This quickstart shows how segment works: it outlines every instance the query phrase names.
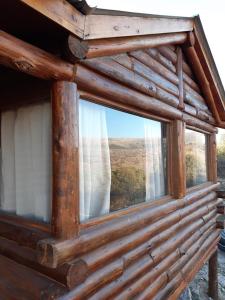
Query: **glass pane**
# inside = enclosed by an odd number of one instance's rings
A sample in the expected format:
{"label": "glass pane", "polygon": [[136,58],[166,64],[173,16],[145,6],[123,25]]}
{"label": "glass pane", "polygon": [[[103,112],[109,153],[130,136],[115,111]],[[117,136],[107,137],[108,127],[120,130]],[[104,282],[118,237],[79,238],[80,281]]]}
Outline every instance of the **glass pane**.
{"label": "glass pane", "polygon": [[218,130],[217,139],[217,169],[218,181],[220,181],[223,188],[225,188],[225,129],[220,129]]}
{"label": "glass pane", "polygon": [[186,155],[186,183],[187,187],[191,187],[205,182],[207,181],[207,172],[206,149],[206,135],[202,133],[188,129],[186,129],[185,133]]}
{"label": "glass pane", "polygon": [[80,208],[81,220],[92,218],[133,205],[146,201],[156,199],[166,194],[167,189],[165,176],[166,172],[166,128],[165,124],[95,104],[84,100],[80,100],[79,111],[79,129],[80,139],[79,143],[80,161]]}
{"label": "glass pane", "polygon": [[1,187],[0,194],[0,208],[8,213],[12,213],[21,216],[46,222],[50,222],[51,206],[51,186],[50,182],[51,174],[51,108],[50,103],[43,103],[33,105],[25,106],[12,110],[1,112],[1,125],[0,178]]}

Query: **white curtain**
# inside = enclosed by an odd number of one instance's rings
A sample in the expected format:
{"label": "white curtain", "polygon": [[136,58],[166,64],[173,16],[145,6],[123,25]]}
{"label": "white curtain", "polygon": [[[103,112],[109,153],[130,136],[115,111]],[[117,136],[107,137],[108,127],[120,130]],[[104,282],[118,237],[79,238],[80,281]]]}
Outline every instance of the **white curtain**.
{"label": "white curtain", "polygon": [[79,148],[80,162],[79,166],[80,170],[80,217],[81,221],[108,213],[110,209],[110,197],[111,175],[110,154],[109,149],[106,119],[106,113],[104,107],[88,102],[84,100],[80,100],[79,111]]}
{"label": "white curtain", "polygon": [[162,147],[161,130],[161,123],[149,120],[145,120],[145,136],[146,158],[146,201],[153,200],[161,196],[165,195],[165,183],[163,163]]}
{"label": "white curtain", "polygon": [[51,185],[50,181],[51,175],[51,161],[50,157],[51,149],[51,115],[49,103],[34,105],[23,107],[16,110],[1,113],[1,208],[6,211],[14,212],[18,215],[35,218],[43,221],[48,222],[50,218],[51,204],[50,198],[51,192]]}

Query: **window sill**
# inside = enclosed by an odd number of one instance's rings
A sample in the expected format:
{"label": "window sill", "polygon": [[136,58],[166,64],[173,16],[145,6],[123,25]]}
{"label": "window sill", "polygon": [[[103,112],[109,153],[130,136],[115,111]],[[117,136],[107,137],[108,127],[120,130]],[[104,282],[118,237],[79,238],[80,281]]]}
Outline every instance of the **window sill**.
{"label": "window sill", "polygon": [[158,199],[147,202],[140,203],[120,210],[109,213],[109,214],[90,219],[84,222],[80,223],[80,230],[84,230],[98,225],[103,224],[109,221],[111,221],[118,218],[122,216],[131,214],[143,209],[166,203],[167,202],[172,199],[172,196],[168,195],[165,196]]}
{"label": "window sill", "polygon": [[186,195],[193,192],[200,190],[213,184],[215,184],[211,181],[208,181],[201,184],[197,185],[196,185],[192,187],[186,189]]}

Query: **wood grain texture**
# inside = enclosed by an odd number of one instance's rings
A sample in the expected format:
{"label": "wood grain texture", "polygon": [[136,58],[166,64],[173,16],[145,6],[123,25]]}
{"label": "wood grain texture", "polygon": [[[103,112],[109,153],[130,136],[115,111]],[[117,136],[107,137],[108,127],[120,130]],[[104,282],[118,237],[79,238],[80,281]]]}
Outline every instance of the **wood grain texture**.
{"label": "wood grain texture", "polygon": [[29,44],[8,34],[3,31],[0,31],[0,64],[42,79],[50,80],[55,79],[67,80],[72,81],[74,77],[73,74],[73,65],[70,64],[62,60],[47,52]]}
{"label": "wood grain texture", "polygon": [[89,15],[85,22],[85,26],[84,39],[88,40],[115,37],[130,36],[137,35],[135,36],[154,34],[182,32],[192,31],[193,27],[193,19],[184,19],[170,18],[166,19],[153,17],[149,18],[141,17],[117,16],[97,15]]}
{"label": "wood grain texture", "polygon": [[0,256],[0,262],[1,266],[0,271],[0,285],[1,299],[26,299],[24,300],[33,299],[55,299],[66,292],[66,290],[64,286],[51,279],[20,264],[1,255]]}
{"label": "wood grain texture", "polygon": [[151,48],[163,45],[167,45],[172,43],[177,44],[182,44],[186,41],[187,37],[187,33],[169,33],[167,34],[159,34],[142,36],[122,37],[115,38],[111,39],[97,39],[89,41],[86,41],[87,47],[86,58],[91,58],[95,57],[108,56],[132,51],[137,50]]}
{"label": "wood grain texture", "polygon": [[[215,121],[192,71],[186,61],[181,49],[175,45],[169,45],[158,48],[148,48],[112,56],[92,58],[76,63],[75,67],[71,64],[56,66],[50,66],[50,70],[34,69],[40,72],[32,75],[54,80],[52,84],[53,136],[53,202],[52,237],[50,229],[34,223],[31,231],[25,221],[19,225],[17,220],[13,225],[11,220],[0,218],[0,254],[31,270],[35,278],[38,272],[42,279],[32,279],[27,292],[31,292],[33,281],[38,280],[38,285],[34,289],[35,296],[31,299],[38,299],[39,292],[46,283],[46,278],[56,286],[55,291],[43,291],[43,297],[57,298],[54,293],[59,290],[59,299],[64,300],[78,299],[82,300],[139,299],[176,299],[202,265],[215,250],[220,231],[215,227],[224,225],[224,220],[216,218],[220,202],[215,191],[219,187],[216,183],[215,159]],[[84,99],[142,116],[166,122],[169,142],[168,151],[169,170],[168,175],[169,194],[164,197],[79,224],[78,119],[78,97],[77,86]],[[186,190],[185,183],[184,127],[186,122],[187,127],[209,134],[209,182]],[[76,56],[83,56],[87,49],[78,47]],[[0,280],[0,292],[10,295]],[[19,293],[25,297],[25,292],[22,284]],[[51,74],[57,68],[57,76]],[[80,41],[76,40],[75,44],[79,46]],[[105,56],[107,52],[98,52]],[[135,41],[141,42],[138,36]],[[29,52],[35,52],[32,48]]]}
{"label": "wood grain texture", "polygon": [[208,289],[208,294],[213,300],[217,300],[219,299],[218,290],[218,250],[216,250],[212,255],[209,260],[208,270],[208,274],[209,280],[208,279],[209,284]]}
{"label": "wood grain texture", "polygon": [[59,25],[66,29],[70,32],[81,38],[83,37],[84,33],[85,20],[85,16],[73,7],[69,2],[61,0],[47,0],[43,1],[35,0],[20,0],[21,2],[30,7],[39,13],[40,13]]}
{"label": "wood grain texture", "polygon": [[74,83],[62,81],[55,81],[52,86],[52,112],[53,134],[52,142],[53,146],[52,152],[53,158],[53,188],[52,186],[53,195],[52,206],[53,210],[52,215],[52,221],[53,231],[56,237],[61,238],[69,238],[74,235],[78,234],[79,214],[79,185],[78,156],[78,100],[76,84]]}
{"label": "wood grain texture", "polygon": [[172,182],[173,186],[173,194],[175,198],[183,198],[186,192],[186,187],[185,166],[185,150],[184,145],[185,141],[184,134],[184,130],[185,126],[183,121],[178,120],[173,122],[172,129],[172,161],[177,163],[172,163],[172,174],[173,178]]}

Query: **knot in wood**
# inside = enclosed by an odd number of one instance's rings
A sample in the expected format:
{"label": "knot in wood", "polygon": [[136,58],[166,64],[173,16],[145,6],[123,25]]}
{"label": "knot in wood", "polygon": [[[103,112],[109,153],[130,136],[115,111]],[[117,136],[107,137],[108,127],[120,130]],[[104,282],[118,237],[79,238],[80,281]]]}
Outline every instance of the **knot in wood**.
{"label": "knot in wood", "polygon": [[26,61],[20,60],[16,61],[14,61],[14,65],[20,70],[24,72],[28,72],[32,70],[34,68],[32,64]]}
{"label": "knot in wood", "polygon": [[119,26],[115,26],[112,28],[116,31],[119,31]]}

